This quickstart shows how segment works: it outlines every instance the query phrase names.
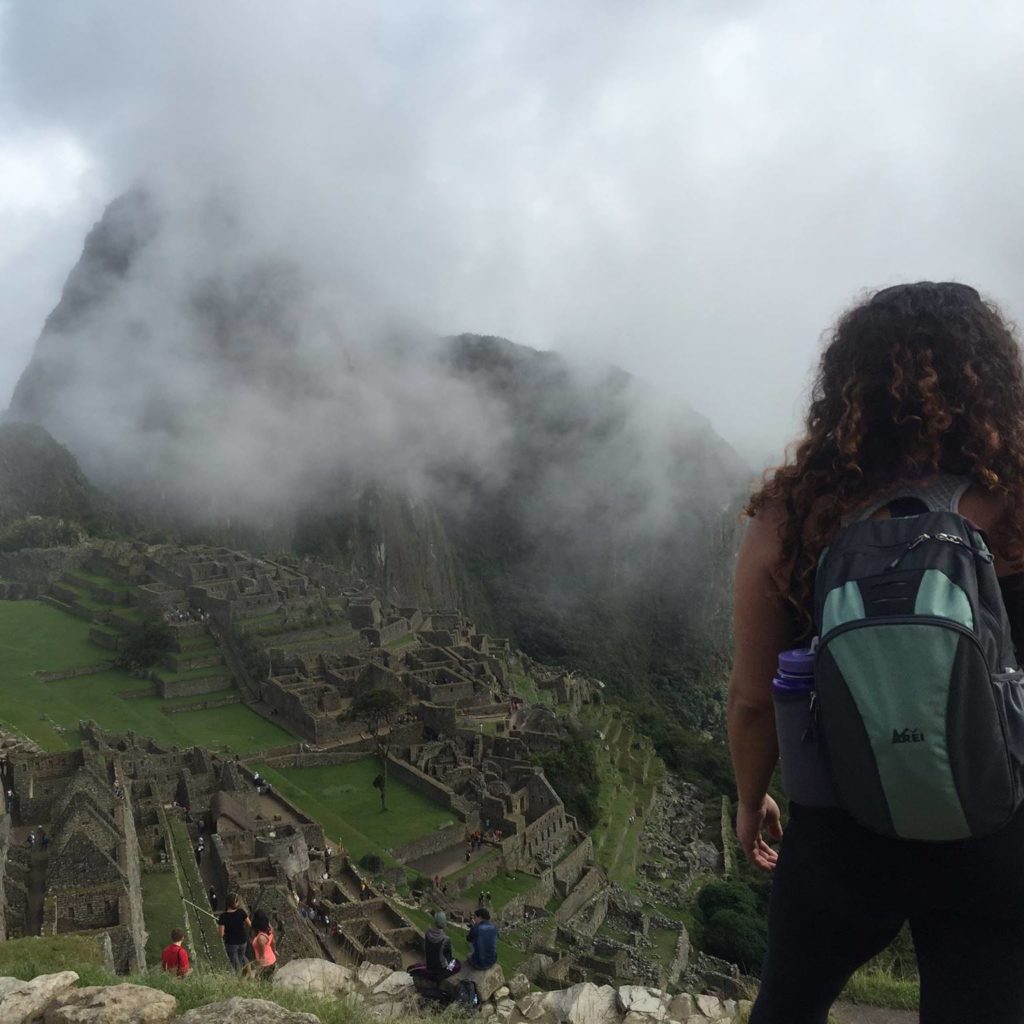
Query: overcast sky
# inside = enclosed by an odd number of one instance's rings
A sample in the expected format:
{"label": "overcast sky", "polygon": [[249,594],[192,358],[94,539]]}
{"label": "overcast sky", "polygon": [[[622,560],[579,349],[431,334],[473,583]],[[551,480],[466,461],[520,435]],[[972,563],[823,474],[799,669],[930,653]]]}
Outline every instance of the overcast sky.
{"label": "overcast sky", "polygon": [[180,198],[213,188],[237,190],[263,211],[268,229],[309,254],[327,276],[438,333],[492,333],[584,358],[617,363],[697,407],[744,454],[757,461],[777,455],[794,430],[822,330],[865,287],[924,278],[968,280],[1021,316],[1024,261],[1024,132],[1024,5],[1014,2],[797,3],[786,0],[468,2],[207,0],[0,0],[0,406],[5,404],[88,230],[109,200],[135,182],[154,182]]}

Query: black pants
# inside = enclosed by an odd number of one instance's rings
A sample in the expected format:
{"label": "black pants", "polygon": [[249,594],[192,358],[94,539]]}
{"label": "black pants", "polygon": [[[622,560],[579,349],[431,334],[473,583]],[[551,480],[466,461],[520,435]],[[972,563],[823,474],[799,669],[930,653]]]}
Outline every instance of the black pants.
{"label": "black pants", "polygon": [[793,805],[774,876],[769,913],[769,944],[760,991],[749,1024],[825,1024],[828,1011],[854,970],[886,947],[909,920],[919,965],[922,1024],[1022,1024],[1024,1020],[1024,810],[996,836],[942,845],[888,839],[862,829],[843,811],[810,809]]}

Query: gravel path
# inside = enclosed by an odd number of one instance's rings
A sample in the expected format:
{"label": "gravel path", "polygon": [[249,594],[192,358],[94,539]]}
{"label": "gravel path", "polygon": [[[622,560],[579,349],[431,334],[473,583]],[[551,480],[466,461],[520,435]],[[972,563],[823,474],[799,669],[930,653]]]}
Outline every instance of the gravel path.
{"label": "gravel path", "polygon": [[833,1015],[840,1024],[918,1024],[919,1017],[917,1011],[902,1011],[845,1003],[837,1003],[833,1010]]}

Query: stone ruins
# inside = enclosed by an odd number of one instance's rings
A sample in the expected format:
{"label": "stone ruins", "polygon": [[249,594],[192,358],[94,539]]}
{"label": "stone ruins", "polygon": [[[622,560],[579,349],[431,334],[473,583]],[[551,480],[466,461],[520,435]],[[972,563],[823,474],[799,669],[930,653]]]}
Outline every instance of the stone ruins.
{"label": "stone ruins", "polygon": [[[421,934],[409,915],[417,903],[465,919],[458,900],[500,876],[530,875],[533,886],[501,907],[502,926],[538,924],[526,972],[548,984],[628,978],[636,973],[626,952],[594,938],[609,911],[610,891],[591,844],[533,758],[559,747],[559,714],[573,714],[602,701],[602,683],[578,675],[543,669],[453,611],[387,606],[358,579],[335,567],[291,558],[258,558],[230,550],[102,542],[90,548],[2,556],[0,570],[7,598],[37,597],[90,622],[92,639],[113,657],[130,625],[148,614],[163,617],[173,634],[173,648],[149,674],[155,696],[196,698],[190,711],[238,701],[297,736],[296,743],[260,754],[259,762],[278,767],[340,765],[379,754],[378,739],[349,713],[355,697],[369,690],[391,690],[401,698],[403,711],[387,728],[388,772],[451,814],[453,824],[387,852],[402,869],[372,874],[331,845],[322,828],[279,793],[257,783],[249,763],[221,752],[160,746],[144,736],[111,734],[94,723],[82,723],[82,748],[59,755],[12,748],[3,769],[14,794],[12,813],[0,820],[0,936],[78,932],[108,936],[113,965],[122,972],[143,966],[146,937],[139,880],[149,872],[173,874],[186,906],[191,948],[218,964],[224,957],[211,917],[200,912],[237,890],[247,908],[267,908],[278,927],[282,959],[318,957],[347,967],[369,962],[397,970],[421,957]],[[430,880],[428,890],[399,898],[397,888],[410,874]],[[516,688],[529,671],[532,702]],[[476,836],[479,852],[468,865],[467,839]]]}

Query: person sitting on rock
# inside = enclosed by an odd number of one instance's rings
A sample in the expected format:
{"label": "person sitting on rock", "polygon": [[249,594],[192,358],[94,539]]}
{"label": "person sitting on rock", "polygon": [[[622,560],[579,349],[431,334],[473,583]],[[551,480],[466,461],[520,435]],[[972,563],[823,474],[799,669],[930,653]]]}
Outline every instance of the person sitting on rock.
{"label": "person sitting on rock", "polygon": [[437,911],[433,916],[434,925],[426,931],[424,938],[424,948],[425,962],[413,965],[409,970],[410,974],[428,977],[436,983],[459,972],[462,966],[460,961],[454,958],[451,940],[446,933],[447,919],[444,911]]}
{"label": "person sitting on rock", "polygon": [[174,972],[178,978],[185,978],[191,971],[191,967],[188,953],[182,944],[185,937],[184,931],[178,927],[171,931],[171,943],[162,950],[162,967],[164,972]]}
{"label": "person sitting on rock", "polygon": [[485,907],[478,907],[473,913],[473,923],[468,931],[467,938],[470,950],[469,963],[471,967],[481,970],[485,970],[497,963],[497,951],[498,929],[490,919],[490,911]]}

